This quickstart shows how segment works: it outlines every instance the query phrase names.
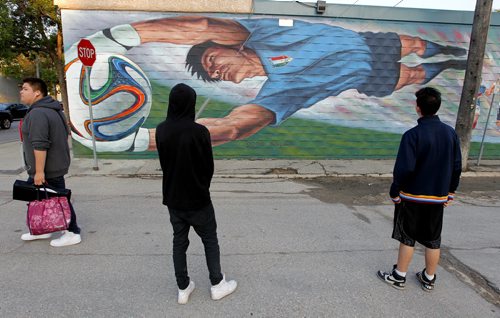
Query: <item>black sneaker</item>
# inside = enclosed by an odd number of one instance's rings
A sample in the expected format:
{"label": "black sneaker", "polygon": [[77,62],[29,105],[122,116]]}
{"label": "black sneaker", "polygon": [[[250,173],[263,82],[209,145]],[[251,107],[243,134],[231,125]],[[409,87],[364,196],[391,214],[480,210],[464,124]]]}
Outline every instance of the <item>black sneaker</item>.
{"label": "black sneaker", "polygon": [[396,270],[397,265],[394,265],[392,271],[390,272],[377,271],[377,277],[378,277],[383,281],[395,288],[401,290],[405,289],[406,278],[401,276],[397,274],[395,270]]}
{"label": "black sneaker", "polygon": [[424,272],[425,272],[425,268],[421,271],[423,272],[417,272],[416,275],[417,278],[421,284],[421,286],[423,290],[429,292],[433,290],[434,288],[437,275],[435,274],[433,279],[432,280],[428,280]]}

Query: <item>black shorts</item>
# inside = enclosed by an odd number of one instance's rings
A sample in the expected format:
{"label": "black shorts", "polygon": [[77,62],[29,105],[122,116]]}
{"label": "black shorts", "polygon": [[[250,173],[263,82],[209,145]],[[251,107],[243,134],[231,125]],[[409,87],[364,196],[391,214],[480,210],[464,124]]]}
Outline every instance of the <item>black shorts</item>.
{"label": "black shorts", "polygon": [[416,241],[428,248],[432,249],[436,249],[440,248],[441,242],[441,237],[443,218],[443,204],[425,204],[404,201],[395,205],[394,220],[394,225],[392,238],[397,240],[403,244],[410,246],[414,246]]}
{"label": "black shorts", "polygon": [[364,39],[371,51],[371,73],[367,82],[361,85],[358,89],[359,92],[369,96],[382,97],[390,95],[394,92],[400,77],[401,60],[401,41],[398,34],[393,32],[389,32],[385,33],[381,32],[361,32],[359,33]]}

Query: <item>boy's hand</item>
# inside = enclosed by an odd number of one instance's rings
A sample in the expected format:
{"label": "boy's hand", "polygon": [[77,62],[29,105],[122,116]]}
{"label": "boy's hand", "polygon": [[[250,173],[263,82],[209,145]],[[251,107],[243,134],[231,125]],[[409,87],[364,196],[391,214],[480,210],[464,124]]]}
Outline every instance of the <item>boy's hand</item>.
{"label": "boy's hand", "polygon": [[453,202],[454,198],[454,193],[449,193],[448,197],[448,201],[443,204],[445,206],[443,207],[448,207]]}
{"label": "boy's hand", "polygon": [[391,198],[394,204],[398,204],[401,203],[401,198],[399,196]]}

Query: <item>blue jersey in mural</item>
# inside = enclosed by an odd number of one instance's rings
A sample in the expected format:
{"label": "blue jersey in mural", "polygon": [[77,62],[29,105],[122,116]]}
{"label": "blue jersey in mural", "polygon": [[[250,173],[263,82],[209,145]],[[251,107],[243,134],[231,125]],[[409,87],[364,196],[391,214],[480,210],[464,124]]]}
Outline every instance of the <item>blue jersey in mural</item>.
{"label": "blue jersey in mural", "polygon": [[[245,19],[237,21],[251,33],[244,46],[256,52],[262,62],[268,78],[258,94],[250,103],[260,105],[274,112],[276,116],[276,125],[302,108],[307,108],[330,96],[335,96],[349,89],[356,89],[363,93],[363,88],[370,80],[373,67],[373,57],[371,48],[367,43],[364,36],[356,32],[339,27],[318,23],[312,23],[294,20],[294,27],[279,27],[277,19]],[[394,87],[390,87],[389,91],[382,94],[390,94]]]}

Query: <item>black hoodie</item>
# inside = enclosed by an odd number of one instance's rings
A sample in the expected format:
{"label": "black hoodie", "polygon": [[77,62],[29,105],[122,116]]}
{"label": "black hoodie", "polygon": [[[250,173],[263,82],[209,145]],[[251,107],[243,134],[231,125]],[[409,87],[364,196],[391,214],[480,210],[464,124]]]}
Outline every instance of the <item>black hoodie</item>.
{"label": "black hoodie", "polygon": [[208,129],[204,126],[194,122],[195,116],[196,92],[190,87],[184,84],[177,84],[170,92],[167,118],[156,127],[156,143],[163,175],[163,204],[170,208],[183,211],[198,210],[207,206],[211,201],[209,189],[214,170],[213,158],[210,135]]}

